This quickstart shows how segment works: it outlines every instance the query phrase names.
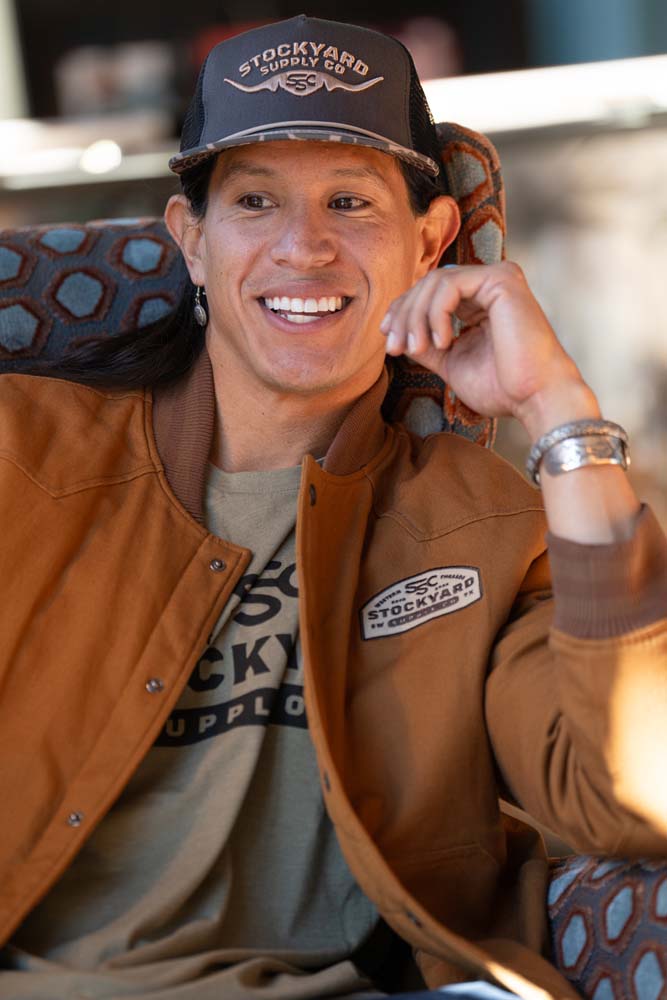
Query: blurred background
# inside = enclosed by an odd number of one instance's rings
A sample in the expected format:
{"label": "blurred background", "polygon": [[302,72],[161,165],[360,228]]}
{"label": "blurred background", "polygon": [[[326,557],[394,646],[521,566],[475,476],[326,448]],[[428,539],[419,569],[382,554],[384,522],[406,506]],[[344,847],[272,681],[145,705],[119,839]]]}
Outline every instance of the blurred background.
{"label": "blurred background", "polygon": [[[507,191],[509,257],[519,262],[564,344],[602,400],[604,415],[625,425],[631,434],[634,482],[667,527],[667,321],[661,295],[667,284],[667,4],[662,0],[452,0],[413,0],[405,17],[387,15],[387,3],[313,0],[306,12],[320,17],[355,21],[397,35],[412,52],[436,119],[459,122],[490,135],[500,154]],[[159,215],[176,184],[165,163],[177,145],[182,118],[201,62],[213,43],[248,27],[303,12],[303,5],[283,0],[195,0],[187,5],[171,0],[0,0],[0,228],[107,217]],[[496,448],[521,468],[528,445],[518,427],[502,421]]]}

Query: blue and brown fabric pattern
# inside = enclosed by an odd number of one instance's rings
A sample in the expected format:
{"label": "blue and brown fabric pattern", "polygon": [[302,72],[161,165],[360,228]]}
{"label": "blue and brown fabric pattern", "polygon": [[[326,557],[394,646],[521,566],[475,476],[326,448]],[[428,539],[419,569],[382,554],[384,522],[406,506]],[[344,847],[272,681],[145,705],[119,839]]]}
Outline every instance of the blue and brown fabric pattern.
{"label": "blue and brown fabric pattern", "polygon": [[662,1000],[667,994],[667,861],[660,859],[627,861],[574,855],[553,865],[548,895],[548,907],[553,959],[559,969],[585,997],[595,1000]]}
{"label": "blue and brown fabric pattern", "polygon": [[111,335],[147,325],[174,309],[187,277],[177,249],[160,220],[144,220],[119,220],[0,231],[0,363],[3,371],[20,370],[36,357],[57,358],[71,345],[88,338]]}

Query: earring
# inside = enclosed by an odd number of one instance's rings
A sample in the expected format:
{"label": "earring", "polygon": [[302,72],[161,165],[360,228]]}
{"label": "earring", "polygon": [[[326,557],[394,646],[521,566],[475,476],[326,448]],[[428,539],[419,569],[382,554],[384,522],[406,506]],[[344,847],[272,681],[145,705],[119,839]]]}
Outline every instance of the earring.
{"label": "earring", "polygon": [[196,286],[195,303],[193,310],[194,318],[197,324],[202,327],[206,327],[208,320],[208,315],[201,301],[201,294],[203,290],[201,286]]}

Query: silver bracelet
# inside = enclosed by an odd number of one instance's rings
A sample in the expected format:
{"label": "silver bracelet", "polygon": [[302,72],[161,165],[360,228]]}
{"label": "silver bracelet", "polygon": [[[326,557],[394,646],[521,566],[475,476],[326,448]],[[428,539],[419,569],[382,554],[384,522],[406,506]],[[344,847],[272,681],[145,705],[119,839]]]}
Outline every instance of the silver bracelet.
{"label": "silver bracelet", "polygon": [[603,435],[591,435],[567,439],[555,445],[547,451],[543,459],[543,467],[550,475],[558,475],[588,465],[616,465],[626,469],[629,463],[625,444],[620,438]]}
{"label": "silver bracelet", "polygon": [[[575,440],[583,443],[565,452],[557,451],[551,458],[546,470],[555,475],[587,465],[614,464],[627,468],[629,461],[627,450],[628,440],[627,432],[618,424],[604,420],[578,420],[560,426],[540,437],[531,449],[526,462],[526,472],[535,484],[539,486],[539,467],[546,454],[563,442]],[[592,439],[598,439],[595,444],[590,443]]]}

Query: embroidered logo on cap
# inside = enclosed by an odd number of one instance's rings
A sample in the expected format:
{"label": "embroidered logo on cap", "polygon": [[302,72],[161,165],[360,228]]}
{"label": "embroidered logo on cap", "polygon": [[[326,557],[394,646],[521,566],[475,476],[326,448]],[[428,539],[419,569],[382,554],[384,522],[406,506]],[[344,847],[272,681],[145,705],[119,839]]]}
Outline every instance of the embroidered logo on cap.
{"label": "embroidered logo on cap", "polygon": [[432,569],[408,578],[398,581],[371,598],[360,610],[361,631],[363,640],[379,638],[408,631],[435,618],[461,610],[480,600],[482,596],[480,574],[477,568],[465,566],[452,566]]}
{"label": "embroidered logo on cap", "polygon": [[[238,67],[238,73],[241,78],[251,77],[247,84],[225,77],[225,82],[246,93],[268,90],[274,93],[280,88],[296,96],[308,96],[324,87],[329,92],[339,89],[350,92],[364,91],[382,81],[385,77],[381,76],[368,80],[369,66],[355,54],[323,41],[291,41],[278,44],[258,52]],[[349,80],[349,76],[362,78],[362,82],[356,83]],[[263,78],[257,83],[251,81],[258,75]]]}
{"label": "embroidered logo on cap", "polygon": [[379,77],[357,84],[347,83],[326,73],[318,71],[292,71],[278,74],[253,86],[247,86],[225,77],[225,81],[245,93],[254,93],[262,90],[277,91],[278,87],[298,96],[306,96],[319,90],[324,86],[328,92],[339,89],[351,92],[362,91],[367,89],[382,81],[384,77]]}

